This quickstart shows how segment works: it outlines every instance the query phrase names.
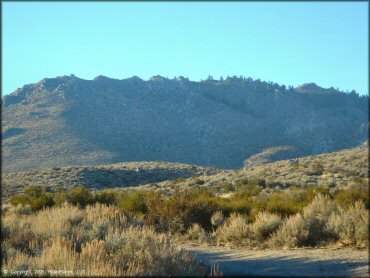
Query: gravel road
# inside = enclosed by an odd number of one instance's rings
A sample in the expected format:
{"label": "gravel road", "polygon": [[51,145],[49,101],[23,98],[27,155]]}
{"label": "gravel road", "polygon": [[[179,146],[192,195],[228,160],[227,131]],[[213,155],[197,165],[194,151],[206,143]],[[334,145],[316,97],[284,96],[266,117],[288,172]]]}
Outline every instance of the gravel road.
{"label": "gravel road", "polygon": [[334,248],[306,249],[280,250],[258,250],[232,249],[225,247],[209,247],[189,245],[182,246],[196,256],[196,258],[202,261],[209,267],[214,263],[218,263],[223,276],[297,276],[321,276],[337,276],[369,277],[369,259],[368,250],[358,250],[347,248],[338,249]]}

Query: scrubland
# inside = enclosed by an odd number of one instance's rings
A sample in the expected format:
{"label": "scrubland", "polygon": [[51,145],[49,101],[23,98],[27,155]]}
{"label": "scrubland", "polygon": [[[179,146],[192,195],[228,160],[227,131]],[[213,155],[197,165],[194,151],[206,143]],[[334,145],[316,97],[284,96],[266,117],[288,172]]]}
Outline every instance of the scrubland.
{"label": "scrubland", "polygon": [[83,209],[66,203],[58,207],[48,208],[29,214],[28,208],[12,208],[3,215],[2,238],[2,273],[13,271],[30,271],[34,275],[41,270],[45,276],[48,271],[66,270],[70,276],[134,276],[145,275],[164,276],[168,275],[177,276],[188,275],[192,276],[205,274],[206,268],[198,263],[189,253],[178,248],[167,235],[158,233],[151,227],[145,226],[142,218],[133,216],[124,212],[117,207],[98,204],[88,206]]}
{"label": "scrubland", "polygon": [[368,247],[368,215],[369,201],[367,191],[367,185],[363,184],[340,190],[333,194],[323,188],[312,189],[292,188],[278,192],[266,193],[256,181],[246,181],[237,187],[231,196],[225,198],[208,189],[201,189],[190,191],[180,191],[177,186],[170,196],[158,193],[105,191],[92,193],[84,187],[78,187],[65,192],[51,193],[35,187],[29,187],[24,195],[15,195],[10,200],[10,205],[3,207],[2,232],[2,252],[3,272],[8,269],[21,270],[66,269],[77,275],[207,275],[207,269],[186,252],[178,247],[180,242],[192,242],[208,245],[222,245],[267,248],[277,248],[315,246],[325,246],[333,244],[363,248]]}
{"label": "scrubland", "polygon": [[[280,249],[335,246],[368,249],[369,231],[369,204],[368,179],[365,170],[367,161],[364,157],[364,150],[356,150],[322,156],[320,160],[315,159],[304,168],[288,162],[283,164],[308,173],[312,176],[325,178],[325,174],[335,170],[328,162],[335,158],[342,177],[339,185],[324,182],[309,186],[304,182],[291,184],[287,182],[278,184],[271,181],[269,176],[254,177],[242,174],[247,170],[219,173],[213,176],[201,176],[164,182],[167,186],[171,182],[170,189],[151,190],[147,187],[128,190],[109,189],[97,190],[81,186],[51,190],[47,187],[29,186],[20,194],[12,195],[8,202],[2,204],[2,275],[11,270],[23,271],[58,270],[67,270],[74,275],[149,276],[208,275],[210,270],[181,248],[182,244],[195,243],[199,245],[239,247],[246,249]],[[345,155],[351,155],[352,161],[344,162]],[[276,171],[277,162],[270,167],[271,171]],[[155,186],[160,189],[162,183]]]}

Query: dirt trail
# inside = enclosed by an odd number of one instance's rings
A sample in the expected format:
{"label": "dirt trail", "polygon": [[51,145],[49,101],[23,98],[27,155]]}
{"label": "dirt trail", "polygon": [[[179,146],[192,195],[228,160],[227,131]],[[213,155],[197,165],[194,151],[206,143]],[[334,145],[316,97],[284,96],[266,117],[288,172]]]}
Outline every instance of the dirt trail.
{"label": "dirt trail", "polygon": [[283,250],[254,250],[232,249],[225,247],[206,247],[202,246],[182,245],[185,249],[196,255],[196,258],[204,262],[208,267],[214,263],[218,263],[224,276],[285,276],[337,276],[369,277],[369,271],[368,250],[356,250],[347,248],[343,249],[328,248],[320,249],[305,249]]}

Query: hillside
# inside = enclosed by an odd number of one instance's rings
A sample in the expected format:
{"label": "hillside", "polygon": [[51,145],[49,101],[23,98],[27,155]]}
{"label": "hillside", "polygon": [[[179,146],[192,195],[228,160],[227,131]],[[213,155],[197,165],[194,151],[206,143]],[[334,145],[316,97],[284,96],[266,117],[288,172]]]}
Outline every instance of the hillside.
{"label": "hillside", "polygon": [[[238,183],[242,183],[247,180],[265,180],[265,188],[278,189],[283,189],[291,186],[306,187],[314,187],[323,186],[337,189],[360,184],[368,184],[368,145],[367,142],[357,147],[330,153],[326,153],[314,156],[301,157],[297,160],[282,160],[271,163],[267,163],[238,170],[221,171],[213,175],[206,175],[199,177],[195,177],[180,181],[176,183],[181,188],[198,187],[213,188],[219,191],[223,191],[227,192]],[[146,190],[153,191],[172,192],[175,185],[173,181],[164,181],[162,182],[135,187],[135,190]]]}
{"label": "hillside", "polygon": [[231,77],[221,81],[210,79],[196,83],[182,77],[171,79],[155,76],[146,81],[136,77],[120,80],[99,76],[92,80],[84,80],[72,75],[45,79],[37,83],[26,85],[7,96],[3,97],[2,116],[2,168],[4,172],[32,170],[48,167],[87,166],[137,161],[165,161],[233,169],[242,167],[244,160],[268,148],[288,146],[294,150],[278,157],[280,159],[323,153],[356,146],[367,138],[368,98],[320,87],[315,84],[305,84],[294,89],[268,82],[246,78]]}
{"label": "hillside", "polygon": [[80,185],[84,185],[92,189],[122,188],[164,181],[169,181],[181,178],[186,178],[214,174],[220,171],[215,169],[199,167],[184,164],[160,162],[132,162],[130,163],[122,163],[107,165],[84,167],[73,167],[47,168],[31,171],[27,171],[12,173],[4,173],[2,177],[2,194],[6,198],[14,194],[22,192],[25,187],[33,185],[42,186],[54,191]]}
{"label": "hillside", "polygon": [[331,153],[326,153],[315,156],[302,157],[297,160],[283,160],[272,163],[265,163],[238,170],[222,170],[175,163],[157,162],[137,162],[85,167],[46,168],[33,171],[26,171],[14,173],[4,173],[2,179],[2,194],[6,198],[16,193],[22,192],[25,187],[33,185],[44,186],[53,191],[79,185],[83,185],[95,190],[111,188],[139,191],[145,191],[171,193],[177,184],[182,189],[200,187],[214,189],[219,192],[226,191],[237,184],[246,180],[264,180],[267,188],[278,188],[283,189],[293,185],[300,187],[309,187],[326,186],[336,188],[341,188],[354,185],[368,183],[368,145],[365,143],[355,148],[343,150]]}

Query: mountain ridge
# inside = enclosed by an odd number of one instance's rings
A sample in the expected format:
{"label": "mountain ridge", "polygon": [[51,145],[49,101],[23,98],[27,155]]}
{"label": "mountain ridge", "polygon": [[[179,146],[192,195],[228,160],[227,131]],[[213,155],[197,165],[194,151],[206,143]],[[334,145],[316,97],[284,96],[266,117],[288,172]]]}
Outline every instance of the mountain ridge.
{"label": "mountain ridge", "polygon": [[2,98],[3,130],[2,134],[3,160],[3,170],[9,172],[70,165],[93,165],[123,162],[159,160],[231,169],[242,167],[244,160],[270,147],[292,146],[297,152],[289,153],[291,157],[321,153],[356,146],[367,138],[367,126],[368,98],[354,93],[347,94],[331,88],[327,89],[311,84],[298,88],[294,88],[249,78],[229,77],[224,80],[214,80],[211,76],[206,80],[195,82],[181,76],[171,79],[157,75],[145,81],[136,76],[120,80],[99,75],[90,81],[71,75],[43,79],[37,83],[29,84]]}

